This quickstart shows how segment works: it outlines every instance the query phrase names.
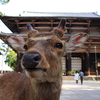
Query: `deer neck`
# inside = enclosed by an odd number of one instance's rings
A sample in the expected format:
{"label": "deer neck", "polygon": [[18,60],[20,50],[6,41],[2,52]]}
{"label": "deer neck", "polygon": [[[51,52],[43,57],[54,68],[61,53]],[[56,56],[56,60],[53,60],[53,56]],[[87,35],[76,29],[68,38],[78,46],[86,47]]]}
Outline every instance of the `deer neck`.
{"label": "deer neck", "polygon": [[35,100],[59,100],[60,96],[62,81],[61,77],[60,79],[58,79],[54,82],[38,82],[40,83],[35,82],[35,84],[32,82],[31,82],[33,90],[33,92],[35,95]]}

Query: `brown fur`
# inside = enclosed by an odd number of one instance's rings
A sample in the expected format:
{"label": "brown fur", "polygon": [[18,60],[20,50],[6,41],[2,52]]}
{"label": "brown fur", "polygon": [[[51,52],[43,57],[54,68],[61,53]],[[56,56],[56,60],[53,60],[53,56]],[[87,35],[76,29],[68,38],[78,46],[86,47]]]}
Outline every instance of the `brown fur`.
{"label": "brown fur", "polygon": [[29,93],[33,93],[31,91],[31,84],[28,77],[24,74],[15,72],[11,72],[13,73],[7,73],[0,77],[0,100],[32,100],[31,94]]}
{"label": "brown fur", "polygon": [[34,84],[33,88],[34,87],[35,87],[33,92],[31,84],[31,82],[29,78],[24,74],[22,73],[13,72],[11,73],[7,73],[2,76],[4,77],[0,77],[0,100],[59,100],[59,98],[61,87],[61,82],[60,84],[58,79],[56,82],[56,85],[55,82],[45,82]]}

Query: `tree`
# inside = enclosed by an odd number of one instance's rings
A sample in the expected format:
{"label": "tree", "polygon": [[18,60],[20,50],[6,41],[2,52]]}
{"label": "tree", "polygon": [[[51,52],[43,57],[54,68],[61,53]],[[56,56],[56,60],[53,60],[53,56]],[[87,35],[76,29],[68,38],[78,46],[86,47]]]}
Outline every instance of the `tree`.
{"label": "tree", "polygon": [[[10,0],[0,0],[0,4],[3,5],[7,4]],[[0,16],[3,17],[4,15],[0,10]]]}
{"label": "tree", "polygon": [[2,12],[0,12],[0,16],[3,17],[4,16]]}
{"label": "tree", "polygon": [[17,59],[17,53],[13,52],[15,51],[10,51],[8,55],[6,57],[5,63],[7,63],[9,67],[13,69],[15,72],[15,67]]}
{"label": "tree", "polygon": [[5,5],[3,4],[7,4],[10,0],[0,0],[0,4]]}
{"label": "tree", "polygon": [[0,55],[6,55],[6,58],[5,63],[7,63],[9,67],[13,69],[15,72],[15,68],[17,57],[17,53],[16,53],[6,44],[2,41],[0,39]]}
{"label": "tree", "polygon": [[11,48],[1,40],[0,41],[0,55],[4,55],[11,51]]}

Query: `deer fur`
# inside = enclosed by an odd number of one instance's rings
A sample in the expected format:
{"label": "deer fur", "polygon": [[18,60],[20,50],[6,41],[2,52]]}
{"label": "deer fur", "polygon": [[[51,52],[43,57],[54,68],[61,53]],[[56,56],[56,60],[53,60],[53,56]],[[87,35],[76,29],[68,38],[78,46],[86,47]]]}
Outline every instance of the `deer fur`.
{"label": "deer fur", "polygon": [[[5,74],[1,77],[0,78],[0,100],[58,100],[60,99],[60,95],[62,82],[62,64],[61,59],[63,55],[66,52],[70,52],[75,49],[81,47],[83,43],[87,40],[87,36],[88,37],[86,33],[79,33],[71,37],[72,38],[68,41],[70,42],[62,42],[61,37],[62,37],[64,33],[64,29],[66,24],[66,19],[62,18],[58,26],[50,33],[39,33],[37,30],[33,29],[31,25],[27,25],[28,30],[29,30],[28,34],[28,38],[26,42],[24,40],[22,37],[16,35],[10,35],[7,37],[7,41],[14,49],[23,54],[21,61],[21,66],[25,73],[26,74],[22,73],[13,72]],[[34,60],[33,62],[33,58],[34,56]]]}

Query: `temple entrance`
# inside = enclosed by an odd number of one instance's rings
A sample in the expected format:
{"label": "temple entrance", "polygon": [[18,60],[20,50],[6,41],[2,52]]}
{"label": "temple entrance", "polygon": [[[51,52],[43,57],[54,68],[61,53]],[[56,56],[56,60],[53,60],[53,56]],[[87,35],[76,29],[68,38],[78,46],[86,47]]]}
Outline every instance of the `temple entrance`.
{"label": "temple entrance", "polygon": [[80,57],[71,57],[71,68],[72,76],[76,71],[77,70],[78,71],[82,69],[82,61]]}
{"label": "temple entrance", "polygon": [[[73,75],[76,71],[77,70],[78,71],[82,69],[82,61],[80,57],[71,57],[71,75]],[[67,69],[66,68],[66,57],[62,57],[62,74],[65,75]]]}

